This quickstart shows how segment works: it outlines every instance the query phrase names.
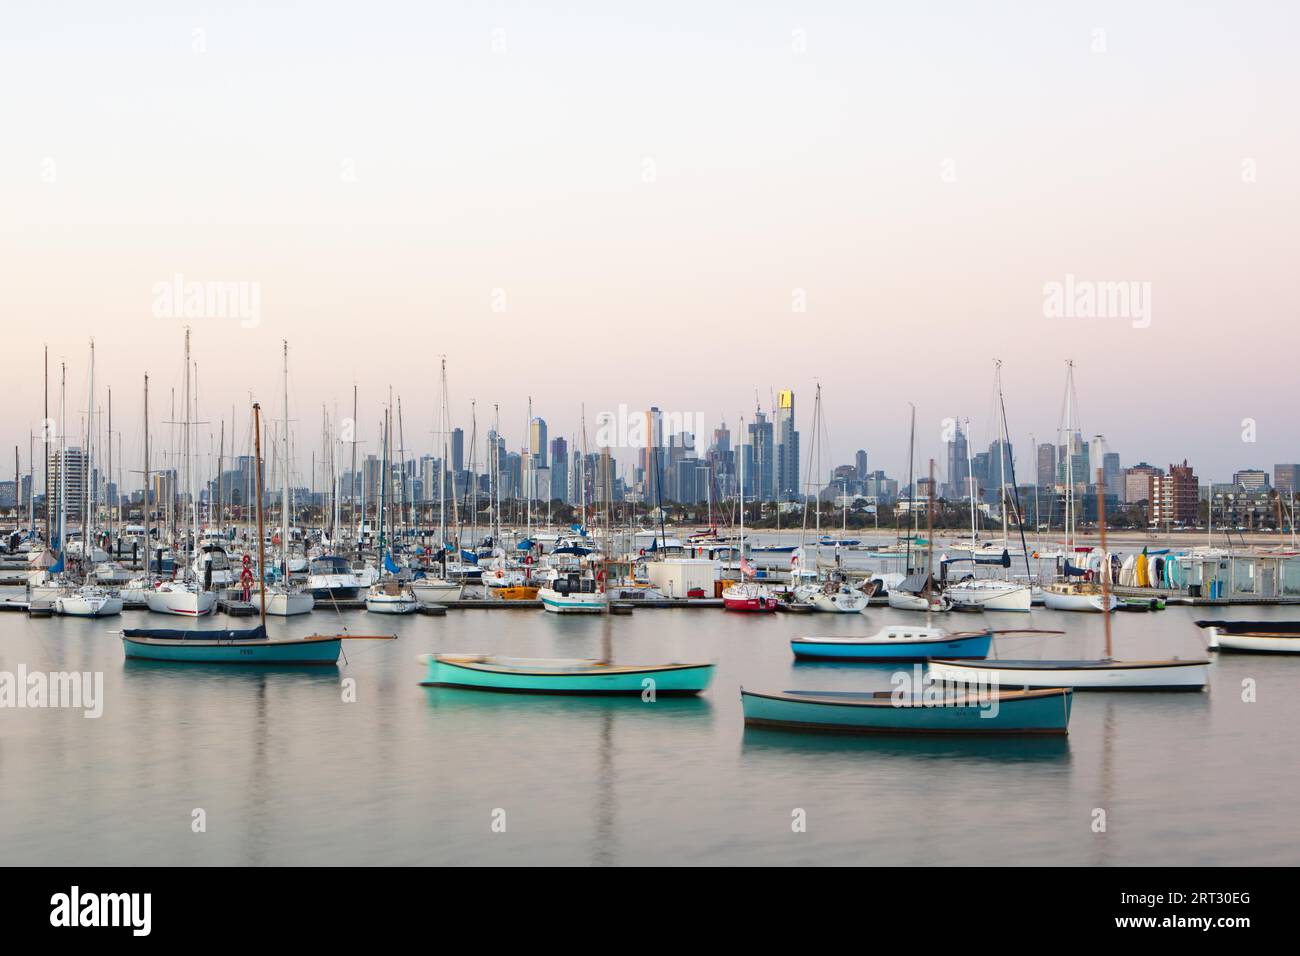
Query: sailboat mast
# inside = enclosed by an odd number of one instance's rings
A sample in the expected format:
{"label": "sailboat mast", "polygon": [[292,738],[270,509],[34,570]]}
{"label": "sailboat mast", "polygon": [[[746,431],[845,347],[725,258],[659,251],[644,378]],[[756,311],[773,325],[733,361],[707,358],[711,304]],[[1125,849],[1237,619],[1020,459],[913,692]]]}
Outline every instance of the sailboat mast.
{"label": "sailboat mast", "polygon": [[[361,533],[356,521],[357,515],[356,458],[357,396],[357,387],[354,383],[353,415],[351,421],[352,430],[351,453],[351,466],[349,481],[350,524],[356,536],[358,558],[360,557],[361,539]],[[361,519],[364,523],[364,512]]]}
{"label": "sailboat mast", "polygon": [[149,433],[148,396],[148,373],[144,377],[144,431],[143,466],[144,484],[143,503],[144,539],[145,579],[146,588],[150,582],[150,553],[152,549],[152,542],[149,498],[150,486]]}
{"label": "sailboat mast", "polygon": [[50,492],[49,465],[51,438],[49,424],[49,375],[48,344],[44,348],[44,405],[43,440],[46,446],[44,456],[45,526],[45,540],[47,548],[52,540],[52,505],[53,497]]}
{"label": "sailboat mast", "polygon": [[263,502],[263,470],[262,466],[260,404],[254,402],[254,434],[257,502],[256,507],[258,531],[257,535],[258,549],[258,566],[260,610],[260,624],[264,633],[266,621],[265,567],[265,544]]}
{"label": "sailboat mast", "polygon": [[287,585],[289,576],[290,547],[289,530],[290,519],[289,510],[289,467],[288,388],[287,340],[282,340],[283,357],[282,361],[283,395],[283,433],[281,440],[283,448],[282,489],[282,541],[281,545],[284,563],[285,584]]}
{"label": "sailboat mast", "polygon": [[[1002,532],[1002,540],[1005,547],[1008,529],[1006,510],[1006,482],[1007,438],[1000,420],[999,425],[999,508],[1001,516]],[[995,379],[999,408],[1002,406],[1001,360],[995,360]]]}
{"label": "sailboat mast", "polygon": [[933,601],[933,578],[932,574],[933,560],[933,513],[935,496],[934,495],[934,461],[931,457],[929,462],[927,521],[927,557],[925,595],[926,603],[927,627],[930,626]]}
{"label": "sailboat mast", "polygon": [[1104,484],[1104,469],[1098,466],[1097,478],[1098,524],[1099,524],[1101,559],[1107,566],[1099,569],[1102,588],[1102,608],[1105,638],[1105,660],[1113,660],[1110,605],[1110,559],[1107,551],[1106,518]]}

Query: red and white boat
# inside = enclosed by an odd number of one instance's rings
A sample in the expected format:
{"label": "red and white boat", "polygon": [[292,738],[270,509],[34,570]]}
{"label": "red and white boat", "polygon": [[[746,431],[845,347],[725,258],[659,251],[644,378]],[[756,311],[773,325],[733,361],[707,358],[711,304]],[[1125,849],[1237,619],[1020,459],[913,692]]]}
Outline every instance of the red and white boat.
{"label": "red and white boat", "polygon": [[722,595],[725,609],[730,611],[751,612],[774,612],[777,608],[778,600],[767,586],[754,583],[737,583],[723,590]]}

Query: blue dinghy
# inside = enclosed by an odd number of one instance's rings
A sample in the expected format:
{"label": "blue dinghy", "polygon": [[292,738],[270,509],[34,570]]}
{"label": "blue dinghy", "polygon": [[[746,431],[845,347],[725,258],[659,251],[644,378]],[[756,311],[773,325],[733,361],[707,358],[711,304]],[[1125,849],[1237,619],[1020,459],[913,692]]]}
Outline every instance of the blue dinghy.
{"label": "blue dinghy", "polygon": [[1005,734],[1067,734],[1073,692],[1067,688],[1010,691],[990,688],[983,692],[965,692],[932,700],[926,697],[900,697],[896,691],[860,692],[809,691],[753,692],[740,689],[745,725],[789,730],[840,733]]}
{"label": "blue dinghy", "polygon": [[925,660],[933,657],[975,659],[987,658],[994,632],[990,630],[950,633],[939,627],[912,625],[889,625],[870,637],[798,637],[791,640],[791,648],[796,658],[807,660],[868,661],[883,662]]}

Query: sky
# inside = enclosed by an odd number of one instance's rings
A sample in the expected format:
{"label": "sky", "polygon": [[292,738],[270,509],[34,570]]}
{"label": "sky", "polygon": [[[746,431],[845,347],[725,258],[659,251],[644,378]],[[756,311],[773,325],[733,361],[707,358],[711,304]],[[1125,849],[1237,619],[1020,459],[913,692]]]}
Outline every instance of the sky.
{"label": "sky", "polygon": [[[183,327],[192,327],[202,418],[246,434],[250,396],[280,416],[281,341],[290,342],[290,407],[302,459],[320,434],[322,408],[342,420],[359,388],[359,436],[373,451],[388,389],[401,396],[408,449],[434,444],[440,358],[446,355],[453,420],[467,428],[472,400],[484,431],[497,404],[508,443],[522,447],[529,399],[555,435],[577,436],[581,415],[653,405],[733,426],[782,387],[794,389],[807,454],[815,385],[823,386],[827,468],[867,448],[872,468],[905,470],[910,402],[917,407],[918,455],[942,461],[946,418],[969,418],[977,446],[993,438],[993,360],[1001,359],[1012,441],[1021,470],[1029,466],[1029,440],[1052,441],[1060,424],[1066,359],[1075,360],[1080,428],[1131,463],[1191,460],[1203,478],[1300,459],[1294,395],[1300,236],[1299,9],[1293,3],[753,3],[27,3],[6,5],[0,40],[0,316],[11,397],[0,408],[0,440],[26,451],[42,420],[42,351],[68,366],[68,430],[86,406],[88,340],[96,339],[96,385],[110,386],[126,458],[140,445],[142,375],[150,373],[155,430],[182,375]],[[203,299],[195,315],[162,297],[164,286],[239,282],[246,309]]]}

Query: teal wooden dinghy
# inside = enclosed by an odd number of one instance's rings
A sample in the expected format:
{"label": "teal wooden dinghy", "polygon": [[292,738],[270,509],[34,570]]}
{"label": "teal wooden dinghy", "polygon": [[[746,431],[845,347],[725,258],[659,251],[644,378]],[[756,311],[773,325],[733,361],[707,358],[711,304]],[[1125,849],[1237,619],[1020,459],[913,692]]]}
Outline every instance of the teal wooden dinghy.
{"label": "teal wooden dinghy", "polygon": [[1014,691],[990,688],[984,691],[969,691],[933,699],[926,695],[900,697],[896,691],[858,692],[812,691],[753,692],[740,689],[745,725],[799,731],[842,733],[996,734],[1067,734],[1073,694],[1069,688]]}
{"label": "teal wooden dinghy", "polygon": [[264,625],[246,629],[199,630],[138,628],[124,629],[121,633],[126,658],[188,663],[235,664],[335,664],[340,654],[342,635],[314,635],[297,638],[268,638]]}
{"label": "teal wooden dinghy", "polygon": [[423,686],[444,686],[503,692],[582,695],[641,695],[650,691],[655,695],[696,695],[706,689],[713,675],[714,663],[672,663],[652,665],[615,664],[586,659],[531,659],[469,654],[430,654],[418,658],[428,666]]}

